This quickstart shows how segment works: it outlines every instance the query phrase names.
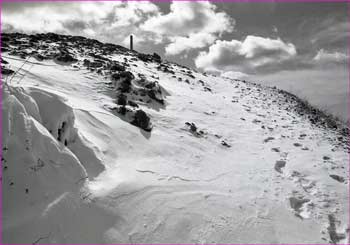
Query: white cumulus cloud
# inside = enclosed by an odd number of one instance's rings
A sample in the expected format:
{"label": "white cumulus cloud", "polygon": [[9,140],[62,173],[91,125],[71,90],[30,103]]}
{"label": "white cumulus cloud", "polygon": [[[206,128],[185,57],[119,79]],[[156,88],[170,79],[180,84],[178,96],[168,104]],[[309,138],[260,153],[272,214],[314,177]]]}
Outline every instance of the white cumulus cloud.
{"label": "white cumulus cloud", "polygon": [[172,41],[165,49],[166,53],[170,55],[176,55],[181,53],[187,50],[198,48],[202,48],[213,43],[216,39],[216,35],[209,33],[193,33],[195,34],[191,34],[187,37],[181,37],[183,36],[176,37],[172,37],[171,40]]}
{"label": "white cumulus cloud", "polygon": [[200,52],[199,56],[195,60],[196,67],[208,71],[231,71],[231,70],[243,72],[251,72],[260,67],[279,64],[292,58],[297,54],[295,46],[291,43],[287,43],[279,39],[273,39],[256,36],[247,36],[244,41],[233,40],[229,41],[224,41],[218,40],[211,46],[207,52]]}
{"label": "white cumulus cloud", "polygon": [[225,13],[216,11],[216,6],[209,2],[172,2],[169,14],[160,14],[149,19],[141,26],[143,30],[166,36],[169,39],[170,43],[166,48],[166,53],[170,55],[175,55],[191,49],[203,48],[211,44],[221,35],[225,32],[232,32],[235,23],[234,20]]}

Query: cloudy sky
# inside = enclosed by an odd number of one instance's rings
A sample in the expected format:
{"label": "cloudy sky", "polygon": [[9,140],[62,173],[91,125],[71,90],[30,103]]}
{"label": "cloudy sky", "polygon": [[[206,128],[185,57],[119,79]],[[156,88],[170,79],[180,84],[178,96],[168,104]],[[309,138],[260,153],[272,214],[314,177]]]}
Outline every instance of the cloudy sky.
{"label": "cloudy sky", "polygon": [[50,2],[2,3],[2,31],[8,32],[17,31],[29,33],[34,32],[54,32],[85,36],[127,46],[130,33],[135,36],[135,47],[138,51],[148,53],[157,52],[166,59],[190,66],[196,69],[233,77],[270,78],[283,73],[285,77],[296,72],[322,75],[326,70],[335,73],[339,70],[345,72],[348,57],[347,50],[347,41],[349,37],[347,14],[347,3],[244,3],[214,2],[124,2]]}

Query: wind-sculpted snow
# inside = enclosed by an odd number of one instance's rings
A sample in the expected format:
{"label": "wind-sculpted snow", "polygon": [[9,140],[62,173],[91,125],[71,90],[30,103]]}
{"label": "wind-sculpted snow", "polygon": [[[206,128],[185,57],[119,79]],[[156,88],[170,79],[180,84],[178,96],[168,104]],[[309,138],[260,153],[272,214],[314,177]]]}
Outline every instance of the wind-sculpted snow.
{"label": "wind-sculpted snow", "polygon": [[191,69],[162,60],[158,55],[141,54],[118,46],[84,38],[51,34],[26,35],[22,34],[5,34],[3,38],[2,62],[4,86],[3,109],[3,159],[4,241],[20,243],[345,243],[349,241],[349,159],[348,128],[342,123],[289,93],[249,82],[222,78],[200,73]]}
{"label": "wind-sculpted snow", "polygon": [[[67,195],[78,196],[85,181],[77,182],[87,175],[84,169],[79,161],[69,150],[59,143],[52,136],[41,124],[41,123],[28,114],[26,109],[35,107],[34,102],[29,100],[23,105],[16,96],[24,98],[27,96],[15,88],[4,86],[3,97],[3,150],[2,155],[3,177],[3,229],[5,242],[15,242],[20,232],[22,241],[26,240],[29,242],[33,241],[39,236],[48,233],[50,228],[46,216],[51,212],[47,207],[63,193],[67,192]],[[52,226],[59,226],[63,220],[48,220]],[[37,116],[37,112],[33,114]]]}

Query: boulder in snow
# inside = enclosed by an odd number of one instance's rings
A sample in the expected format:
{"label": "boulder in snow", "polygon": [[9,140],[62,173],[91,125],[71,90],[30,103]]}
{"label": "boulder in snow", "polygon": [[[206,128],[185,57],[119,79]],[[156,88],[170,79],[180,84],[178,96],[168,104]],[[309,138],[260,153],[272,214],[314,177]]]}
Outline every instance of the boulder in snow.
{"label": "boulder in snow", "polygon": [[113,64],[110,68],[111,71],[114,72],[119,71],[123,72],[127,69],[124,68],[126,67],[119,64]]}
{"label": "boulder in snow", "polygon": [[59,54],[54,58],[57,60],[57,61],[65,63],[72,63],[77,62],[77,59],[73,57],[73,56],[68,53],[61,53]]}
{"label": "boulder in snow", "polygon": [[131,123],[136,126],[141,128],[142,129],[146,131],[151,131],[152,129],[152,127],[149,116],[142,110],[137,110],[134,116],[134,120]]}
{"label": "boulder in snow", "polygon": [[123,93],[125,92],[129,92],[131,88],[131,82],[134,78],[134,76],[131,72],[127,71],[123,71],[125,72],[120,72],[112,74],[112,79],[114,83],[114,86]]}

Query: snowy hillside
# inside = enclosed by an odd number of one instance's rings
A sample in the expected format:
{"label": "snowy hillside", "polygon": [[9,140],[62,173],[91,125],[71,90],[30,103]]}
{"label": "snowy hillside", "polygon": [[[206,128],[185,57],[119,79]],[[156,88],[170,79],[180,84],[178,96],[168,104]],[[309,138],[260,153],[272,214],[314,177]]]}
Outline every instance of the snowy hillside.
{"label": "snowy hillside", "polygon": [[348,128],[284,91],[238,80],[233,80],[200,73],[185,67],[164,61],[157,55],[146,55],[130,51],[122,47],[83,38],[50,34],[33,35],[15,34],[2,34],[2,108],[3,112],[2,147],[3,243],[255,243],[349,243],[349,167]]}

